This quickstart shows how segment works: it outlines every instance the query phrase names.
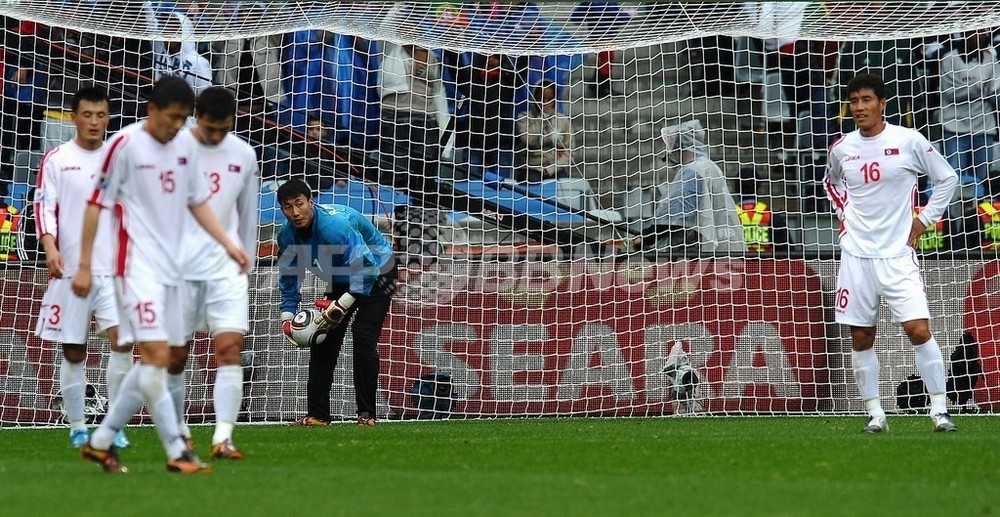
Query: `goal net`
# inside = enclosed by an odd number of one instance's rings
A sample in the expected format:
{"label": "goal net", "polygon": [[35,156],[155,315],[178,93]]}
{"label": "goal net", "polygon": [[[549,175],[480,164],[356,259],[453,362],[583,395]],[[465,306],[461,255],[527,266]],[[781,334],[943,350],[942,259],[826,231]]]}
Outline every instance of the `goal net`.
{"label": "goal net", "polygon": [[[846,83],[858,72],[878,73],[887,83],[886,120],[919,131],[956,171],[961,181],[942,220],[922,234],[916,247],[930,307],[932,331],[943,349],[951,411],[991,411],[1000,406],[1000,367],[995,329],[1000,323],[1000,152],[998,136],[1000,9],[993,2],[798,3],[142,1],[138,0],[1,0],[3,94],[0,169],[0,426],[61,423],[58,377],[62,348],[33,335],[49,273],[38,245],[31,202],[41,155],[75,136],[68,101],[82,84],[97,84],[111,92],[114,131],[145,116],[145,97],[161,75],[183,75],[196,91],[213,84],[233,89],[240,105],[234,131],[256,149],[261,165],[259,268],[250,276],[251,326],[244,350],[244,421],[273,422],[304,416],[309,351],[291,348],[280,335],[275,234],[284,221],[274,190],[291,177],[306,180],[319,203],[349,205],[367,216],[395,243],[401,278],[380,342],[379,418],[608,415],[850,413],[864,410],[852,375],[849,332],[835,323],[839,222],[822,187],[829,145],[854,128],[846,97]],[[927,402],[908,340],[884,303],[878,309],[876,349],[881,367],[879,391],[887,411],[925,410]],[[208,336],[197,335],[188,367],[187,416],[192,423],[211,421],[215,361]],[[334,417],[354,418],[353,362],[350,332],[334,374],[331,401]],[[105,408],[107,342],[93,331],[87,363],[95,419]],[[308,275],[303,285],[303,306],[324,294],[325,282]],[[935,188],[922,176],[912,202],[916,214]]]}

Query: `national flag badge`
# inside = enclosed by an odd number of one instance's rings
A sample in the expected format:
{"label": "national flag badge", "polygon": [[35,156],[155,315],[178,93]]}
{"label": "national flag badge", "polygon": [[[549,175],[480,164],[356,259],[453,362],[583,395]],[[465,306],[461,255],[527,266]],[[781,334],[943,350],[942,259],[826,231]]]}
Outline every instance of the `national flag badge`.
{"label": "national flag badge", "polygon": [[887,156],[896,156],[900,154],[899,149],[897,148],[888,148],[884,149],[884,155]]}
{"label": "national flag badge", "polygon": [[228,172],[238,173],[241,172],[241,168],[239,165],[233,164],[229,164],[228,167]]}
{"label": "national flag badge", "polygon": [[178,164],[181,165],[186,165],[187,163],[187,158],[185,157],[178,157]]}

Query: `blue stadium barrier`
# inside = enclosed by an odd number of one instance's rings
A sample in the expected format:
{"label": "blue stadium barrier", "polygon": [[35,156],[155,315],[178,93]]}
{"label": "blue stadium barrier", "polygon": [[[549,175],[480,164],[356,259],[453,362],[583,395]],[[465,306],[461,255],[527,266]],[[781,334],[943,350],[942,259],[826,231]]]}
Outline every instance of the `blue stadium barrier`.
{"label": "blue stadium barrier", "polygon": [[[523,214],[542,221],[552,223],[581,223],[585,221],[584,216],[557,207],[544,199],[520,193],[502,185],[488,184],[480,180],[465,180],[453,183],[455,190],[469,195],[493,202],[518,214]],[[554,201],[555,197],[556,182],[545,182],[532,187],[540,189],[545,192],[551,189],[551,196],[545,195]]]}

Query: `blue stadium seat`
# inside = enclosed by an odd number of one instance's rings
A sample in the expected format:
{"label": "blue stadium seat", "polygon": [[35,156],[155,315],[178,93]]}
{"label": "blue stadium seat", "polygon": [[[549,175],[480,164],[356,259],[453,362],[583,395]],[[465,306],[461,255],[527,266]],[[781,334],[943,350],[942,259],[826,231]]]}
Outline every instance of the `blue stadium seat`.
{"label": "blue stadium seat", "polygon": [[280,224],[285,222],[285,217],[281,212],[279,204],[277,200],[277,194],[275,190],[270,190],[262,189],[259,200],[260,224]]}

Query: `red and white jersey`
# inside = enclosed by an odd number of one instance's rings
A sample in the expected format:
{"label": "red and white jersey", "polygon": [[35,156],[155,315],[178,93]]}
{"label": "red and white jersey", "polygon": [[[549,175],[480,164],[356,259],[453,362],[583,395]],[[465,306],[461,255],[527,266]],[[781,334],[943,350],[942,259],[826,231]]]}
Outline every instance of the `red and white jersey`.
{"label": "red and white jersey", "polygon": [[886,124],[885,129],[876,136],[866,137],[856,130],[843,136],[831,146],[825,182],[827,193],[841,221],[840,244],[842,251],[858,257],[875,258],[891,258],[913,253],[907,241],[911,230],[917,195],[917,176],[926,173],[934,186],[933,195],[918,216],[928,227],[936,223],[945,212],[958,181],[957,174],[924,136],[912,129]]}
{"label": "red and white jersey", "polygon": [[[48,151],[41,161],[34,198],[37,236],[51,235],[54,239],[64,262],[64,277],[70,277],[78,270],[84,212],[104,160],[105,146],[95,150],[84,149],[72,140]],[[94,242],[91,269],[93,275],[104,276],[114,274],[111,215],[102,211],[98,230]]]}
{"label": "red and white jersey", "polygon": [[184,243],[184,221],[190,207],[206,202],[210,194],[203,176],[194,172],[194,150],[187,138],[176,138],[164,144],[156,140],[144,129],[134,127],[141,121],[122,130],[106,144],[107,153],[97,185],[93,190],[90,202],[113,210],[113,236],[116,246],[114,262],[116,276],[150,278],[165,285],[178,285],[182,280],[182,260]]}
{"label": "red and white jersey", "polygon": [[[222,227],[234,242],[241,243],[250,258],[257,257],[259,176],[259,168],[255,151],[249,144],[233,134],[228,134],[219,145],[211,146],[201,144],[188,129],[177,136],[189,140],[196,149],[194,168],[207,182],[211,195],[208,201]],[[224,278],[240,274],[239,265],[229,257],[224,247],[212,238],[189,213],[185,218],[185,232],[183,253],[184,275],[185,280],[206,280]]]}

